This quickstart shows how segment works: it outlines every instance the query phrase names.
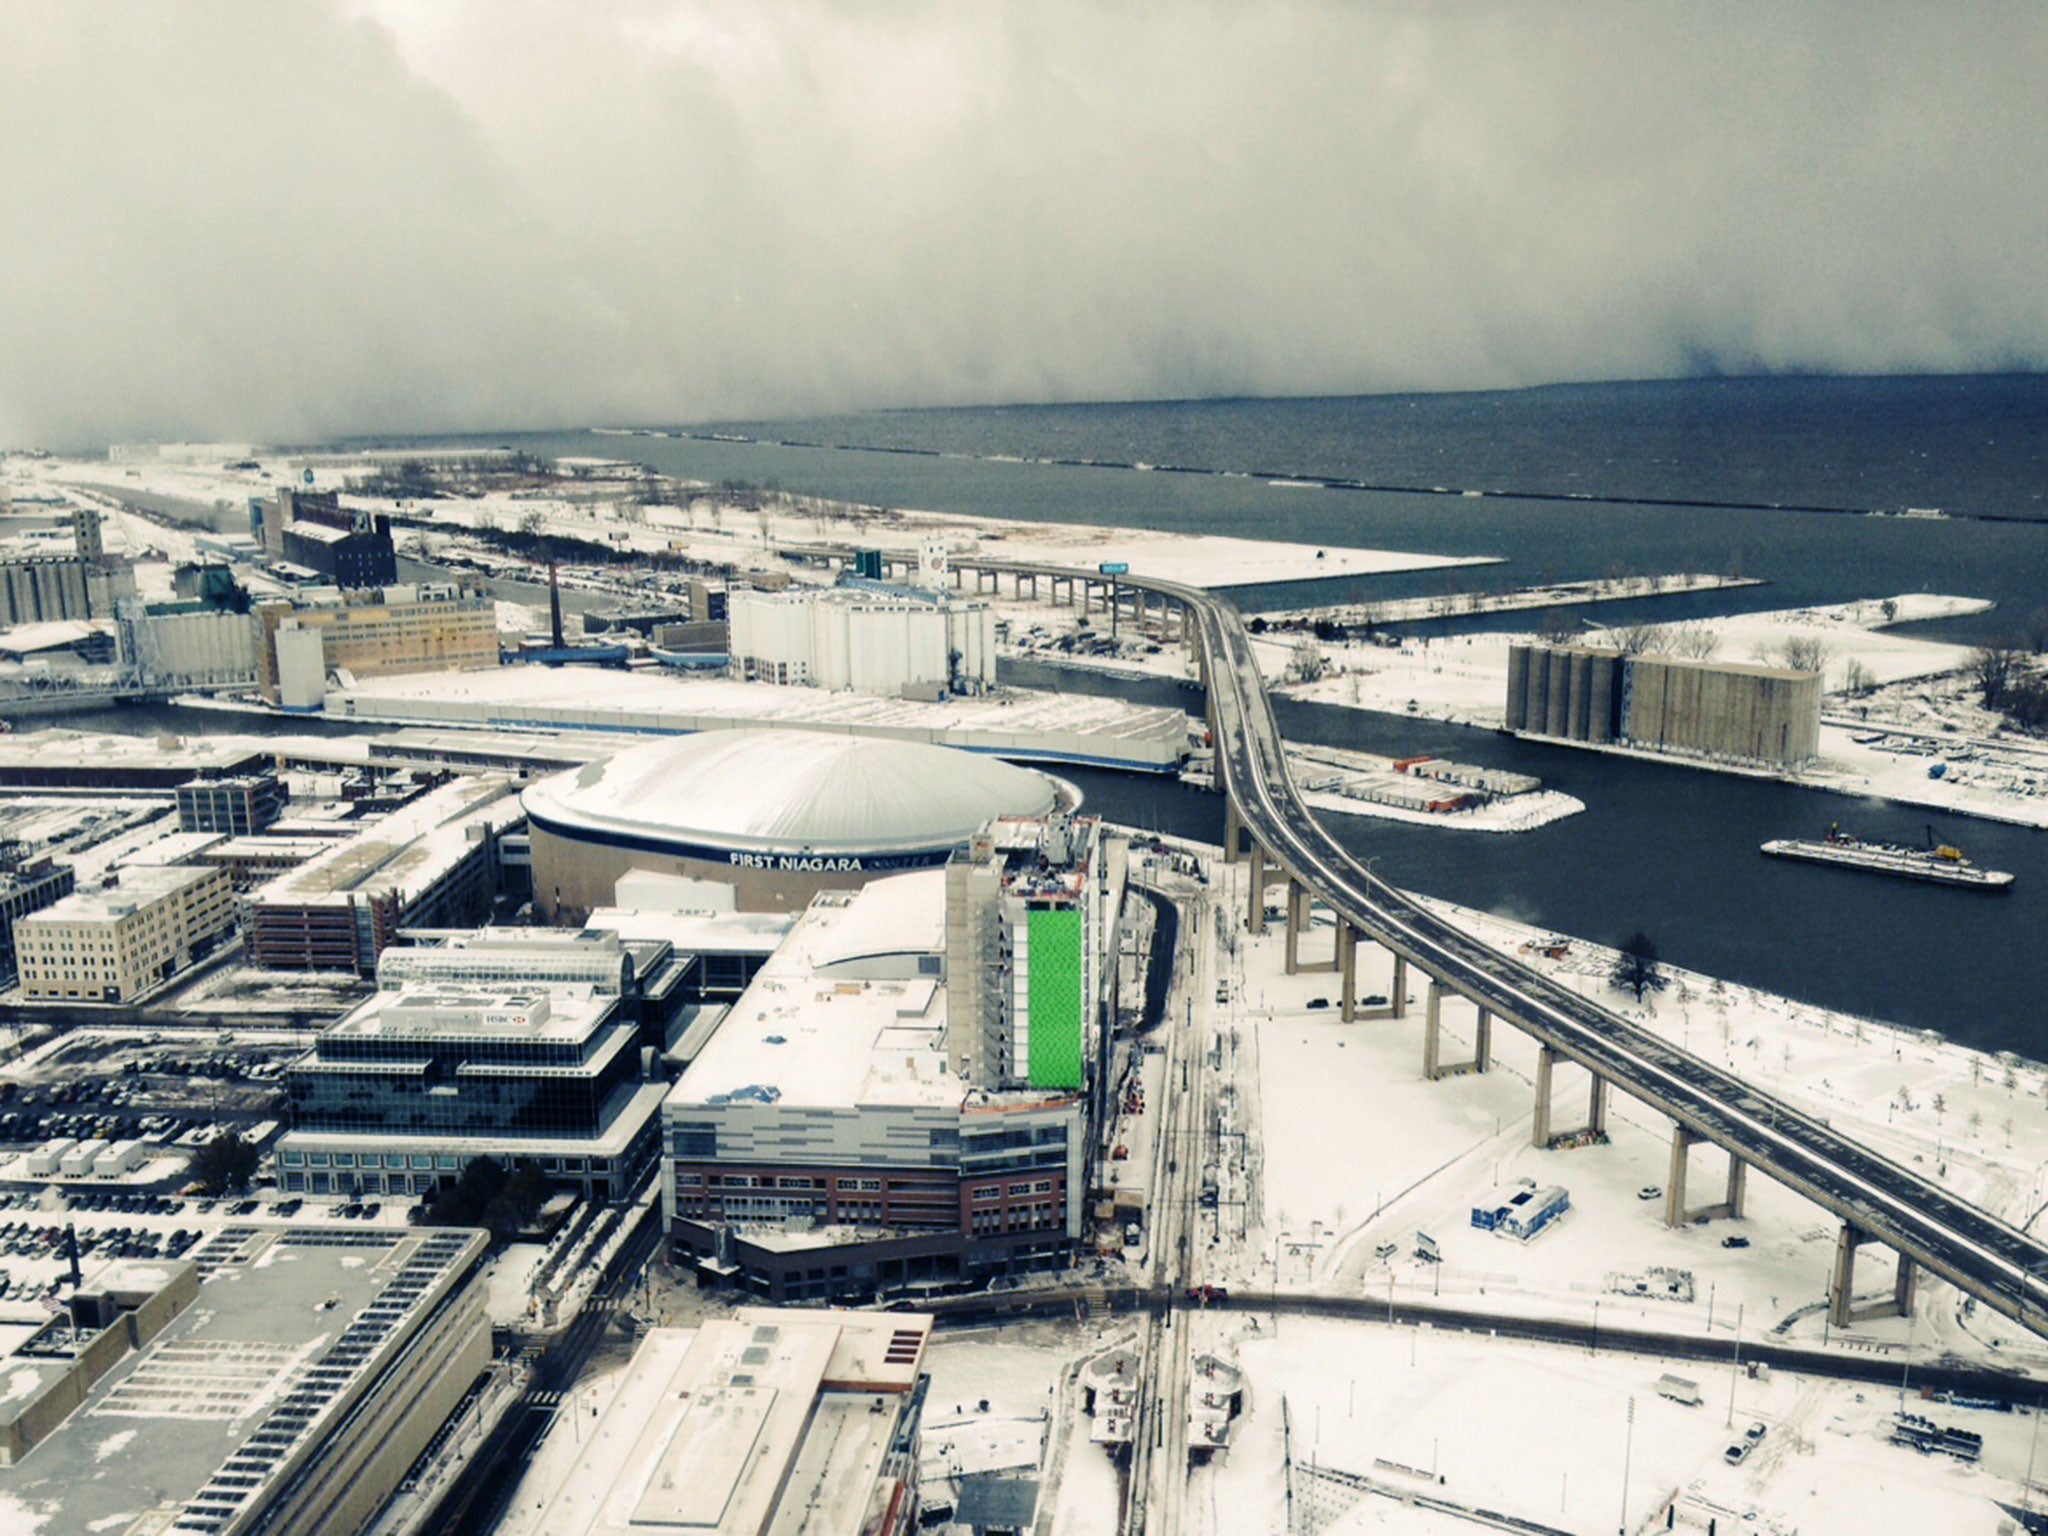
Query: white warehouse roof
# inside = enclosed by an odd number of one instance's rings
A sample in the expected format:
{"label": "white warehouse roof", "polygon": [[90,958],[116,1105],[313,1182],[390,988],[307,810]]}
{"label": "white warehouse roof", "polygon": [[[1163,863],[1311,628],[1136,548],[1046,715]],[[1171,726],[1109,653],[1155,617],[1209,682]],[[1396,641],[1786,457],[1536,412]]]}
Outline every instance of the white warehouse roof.
{"label": "white warehouse roof", "polygon": [[525,806],[536,821],[577,833],[663,839],[744,851],[854,855],[933,849],[961,843],[997,815],[1041,816],[1057,807],[1057,786],[1043,774],[989,757],[927,744],[798,730],[719,730],[655,742],[540,781],[525,791]]}

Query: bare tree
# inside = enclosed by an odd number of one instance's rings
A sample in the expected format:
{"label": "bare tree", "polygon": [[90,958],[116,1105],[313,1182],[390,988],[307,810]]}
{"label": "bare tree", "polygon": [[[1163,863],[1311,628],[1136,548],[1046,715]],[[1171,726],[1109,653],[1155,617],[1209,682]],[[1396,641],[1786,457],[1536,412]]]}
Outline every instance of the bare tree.
{"label": "bare tree", "polygon": [[1578,624],[1564,609],[1553,608],[1544,612],[1539,627],[1539,635],[1547,643],[1554,645],[1564,645],[1572,643],[1578,636]]}
{"label": "bare tree", "polygon": [[1869,669],[1860,659],[1851,658],[1845,665],[1842,672],[1841,691],[1850,694],[1859,695],[1869,692],[1874,683]]}
{"label": "bare tree", "polygon": [[1633,990],[1639,1003],[1647,991],[1662,988],[1667,982],[1659,966],[1657,945],[1645,932],[1637,931],[1626,940],[1619,950],[1611,977],[1613,984]]}
{"label": "bare tree", "polygon": [[1608,629],[1602,632],[1601,639],[1625,656],[1644,654],[1661,648],[1663,637],[1657,625],[1638,622]]}
{"label": "bare tree", "polygon": [[1899,606],[1895,598],[1888,597],[1880,603],[1879,608],[1884,624],[1888,625],[1895,622],[1899,610]]}
{"label": "bare tree", "polygon": [[1324,676],[1328,669],[1327,658],[1320,644],[1311,635],[1304,635],[1296,643],[1291,654],[1290,668],[1297,680],[1303,683],[1312,683]]}
{"label": "bare tree", "polygon": [[1778,647],[1778,654],[1786,668],[1798,671],[1821,672],[1830,653],[1825,641],[1816,636],[1802,635],[1788,638]]}
{"label": "bare tree", "polygon": [[2023,653],[2016,648],[2007,646],[1988,646],[1973,650],[1966,665],[1966,674],[1978,687],[1982,701],[1987,708],[1997,708],[2004,702],[2023,666]]}
{"label": "bare tree", "polygon": [[1666,636],[1666,646],[1673,655],[1696,660],[1707,660],[1719,649],[1721,636],[1710,627],[1702,623],[1688,623],[1669,630]]}

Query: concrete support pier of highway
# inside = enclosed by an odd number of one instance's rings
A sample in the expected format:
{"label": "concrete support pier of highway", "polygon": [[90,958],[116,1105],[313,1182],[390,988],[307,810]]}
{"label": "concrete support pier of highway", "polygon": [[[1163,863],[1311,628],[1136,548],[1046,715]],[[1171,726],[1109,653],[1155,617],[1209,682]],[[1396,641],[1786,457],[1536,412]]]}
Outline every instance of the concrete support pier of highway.
{"label": "concrete support pier of highway", "polygon": [[1393,954],[1393,973],[1387,998],[1384,1003],[1368,1008],[1359,1007],[1357,981],[1357,948],[1363,936],[1356,928],[1340,919],[1337,936],[1337,967],[1341,975],[1341,1018],[1346,1021],[1406,1018],[1408,971],[1406,958],[1397,953]]}
{"label": "concrete support pier of highway", "polygon": [[1687,1187],[1691,1148],[1703,1138],[1681,1124],[1674,1124],[1671,1158],[1666,1190],[1666,1224],[1673,1228],[1716,1217],[1739,1218],[1743,1215],[1747,1164],[1734,1154],[1729,1154],[1725,1197],[1722,1203],[1691,1208],[1687,1207]]}
{"label": "concrete support pier of highway", "polygon": [[1446,1077],[1471,1073],[1483,1073],[1489,1070],[1491,1051],[1491,1013],[1483,1005],[1477,1008],[1473,1056],[1467,1060],[1448,1063],[1442,1060],[1441,1029],[1442,998],[1445,990],[1438,979],[1431,977],[1426,999],[1423,1072],[1426,1080],[1434,1081]]}
{"label": "concrete support pier of highway", "polygon": [[1591,1074],[1586,1123],[1577,1128],[1560,1131],[1553,1129],[1553,1072],[1559,1060],[1571,1060],[1545,1044],[1539,1048],[1536,1074],[1532,1145],[1538,1148],[1548,1148],[1567,1139],[1605,1137],[1608,1083],[1597,1072]]}
{"label": "concrete support pier of highway", "polygon": [[1305,960],[1300,956],[1301,935],[1312,926],[1314,893],[1298,880],[1290,877],[1287,888],[1285,970],[1288,975],[1321,972],[1337,972],[1342,968],[1341,943],[1334,941],[1331,954],[1327,959]]}
{"label": "concrete support pier of highway", "polygon": [[1903,1253],[1897,1255],[1897,1268],[1890,1297],[1857,1307],[1854,1298],[1854,1276],[1857,1250],[1866,1243],[1879,1240],[1874,1235],[1845,1221],[1839,1234],[1837,1252],[1828,1293],[1830,1322],[1833,1327],[1846,1328],[1859,1321],[1877,1317],[1910,1315],[1916,1290],[1917,1269],[1912,1259]]}

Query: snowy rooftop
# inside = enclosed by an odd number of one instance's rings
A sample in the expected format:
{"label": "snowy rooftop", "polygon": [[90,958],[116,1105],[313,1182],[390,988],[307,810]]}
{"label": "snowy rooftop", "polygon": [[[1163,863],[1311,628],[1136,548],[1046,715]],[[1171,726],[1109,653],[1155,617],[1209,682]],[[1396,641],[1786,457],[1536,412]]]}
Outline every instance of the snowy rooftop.
{"label": "snowy rooftop", "polygon": [[122,869],[118,884],[111,889],[73,893],[48,907],[20,919],[17,925],[105,920],[126,915],[139,908],[199,882],[217,877],[214,869],[174,865],[138,865]]}
{"label": "snowy rooftop", "polygon": [[399,991],[380,992],[327,1032],[330,1037],[369,1038],[426,1043],[501,1040],[579,1043],[616,1008],[616,996],[600,995],[589,987],[528,985],[515,988],[413,986]]}
{"label": "snowy rooftop", "polygon": [[0,630],[0,652],[29,653],[75,645],[95,634],[113,634],[113,625],[106,621],[72,620],[51,620],[23,624]]}
{"label": "snowy rooftop", "polygon": [[611,930],[626,940],[666,940],[681,954],[770,954],[782,943],[797,919],[796,914],[772,912],[637,910],[618,906],[593,909],[585,926],[589,929]]}
{"label": "snowy rooftop", "polygon": [[[241,1252],[245,1261],[222,1265],[200,1286],[197,1298],[141,1350],[129,1353],[90,1389],[85,1402],[16,1465],[0,1468],[0,1530],[18,1533],[159,1529],[142,1518],[158,1510],[178,1511],[261,1431],[280,1432],[268,1415],[279,1398],[325,1361],[344,1331],[387,1294],[409,1259],[431,1264],[437,1278],[458,1270],[483,1248],[482,1234],[380,1230],[352,1232],[343,1244],[325,1232],[285,1230],[216,1239]],[[383,1334],[384,1343],[334,1367],[348,1378],[310,1423],[313,1433],[324,1433],[358,1381],[384,1369],[409,1328]],[[0,1364],[0,1403],[19,1403],[48,1384],[65,1362],[16,1354]],[[153,1268],[166,1284],[180,1264],[130,1268],[125,1282],[146,1283]],[[258,1477],[250,1497],[297,1460],[289,1455]]]}
{"label": "snowy rooftop", "polygon": [[[966,1086],[948,1070],[944,1048],[945,996],[936,976],[919,975],[918,956],[937,956],[943,944],[945,873],[925,871],[873,881],[857,892],[830,892],[816,897],[670,1095],[671,1105],[721,1104],[752,1090],[772,1091],[775,1101],[822,1107],[873,1105],[958,1106]],[[900,956],[894,979],[835,979],[828,970],[855,957],[873,959]]]}
{"label": "snowy rooftop", "polygon": [[353,688],[333,696],[341,713],[357,718],[429,718],[425,711],[443,705],[504,711],[494,718],[506,726],[562,725],[572,727],[683,731],[750,722],[825,730],[915,731],[931,738],[948,731],[1083,733],[1138,743],[1183,743],[1187,729],[1184,711],[1103,697],[1005,690],[997,694],[932,703],[720,678],[681,679],[647,672],[606,672],[600,682],[574,669],[512,667],[357,679]]}
{"label": "snowy rooftop", "polygon": [[188,863],[226,842],[226,835],[215,832],[175,832],[123,855],[119,864],[124,871],[150,866],[166,866]]}
{"label": "snowy rooftop", "polygon": [[280,904],[346,903],[351,893],[368,887],[410,894],[424,887],[467,851],[478,829],[499,830],[520,818],[509,777],[487,774],[456,779],[382,819],[361,834],[337,844],[259,889],[256,900]]}
{"label": "snowy rooftop", "polygon": [[270,754],[261,743],[247,738],[89,733],[53,728],[0,736],[0,768],[45,767],[117,769],[126,767],[155,768],[175,767],[190,774],[201,770],[224,771],[266,765]]}
{"label": "snowy rooftop", "polygon": [[524,802],[535,815],[557,824],[600,831],[666,834],[728,847],[792,853],[853,854],[936,848],[963,842],[990,817],[1003,812],[1042,813],[1056,804],[1056,787],[1045,775],[988,758],[925,744],[824,733],[724,730],[654,742],[543,780],[525,791]]}
{"label": "snowy rooftop", "polygon": [[685,1529],[708,1536],[788,1530],[855,1533],[865,1528],[897,1417],[893,1402],[915,1382],[931,1330],[929,1316],[746,1308],[733,1318],[709,1321],[696,1331],[658,1330],[644,1340],[603,1418],[593,1427],[578,1459],[541,1519],[540,1528],[559,1536],[620,1536],[650,1528]]}

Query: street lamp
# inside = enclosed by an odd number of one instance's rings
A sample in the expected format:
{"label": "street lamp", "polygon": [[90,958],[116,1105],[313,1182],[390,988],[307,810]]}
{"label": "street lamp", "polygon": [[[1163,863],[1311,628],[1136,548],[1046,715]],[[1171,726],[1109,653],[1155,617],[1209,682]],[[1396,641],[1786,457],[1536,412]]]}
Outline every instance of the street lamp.
{"label": "street lamp", "polygon": [[1737,1382],[1740,1376],[1740,1351],[1743,1317],[1743,1304],[1738,1302],[1738,1317],[1731,1375],[1727,1427],[1732,1428]]}
{"label": "street lamp", "polygon": [[1621,1506],[1618,1532],[1625,1536],[1627,1531],[1628,1488],[1632,1451],[1633,1426],[1636,1400],[1632,1394],[1628,1399],[1626,1439],[1621,1489]]}

